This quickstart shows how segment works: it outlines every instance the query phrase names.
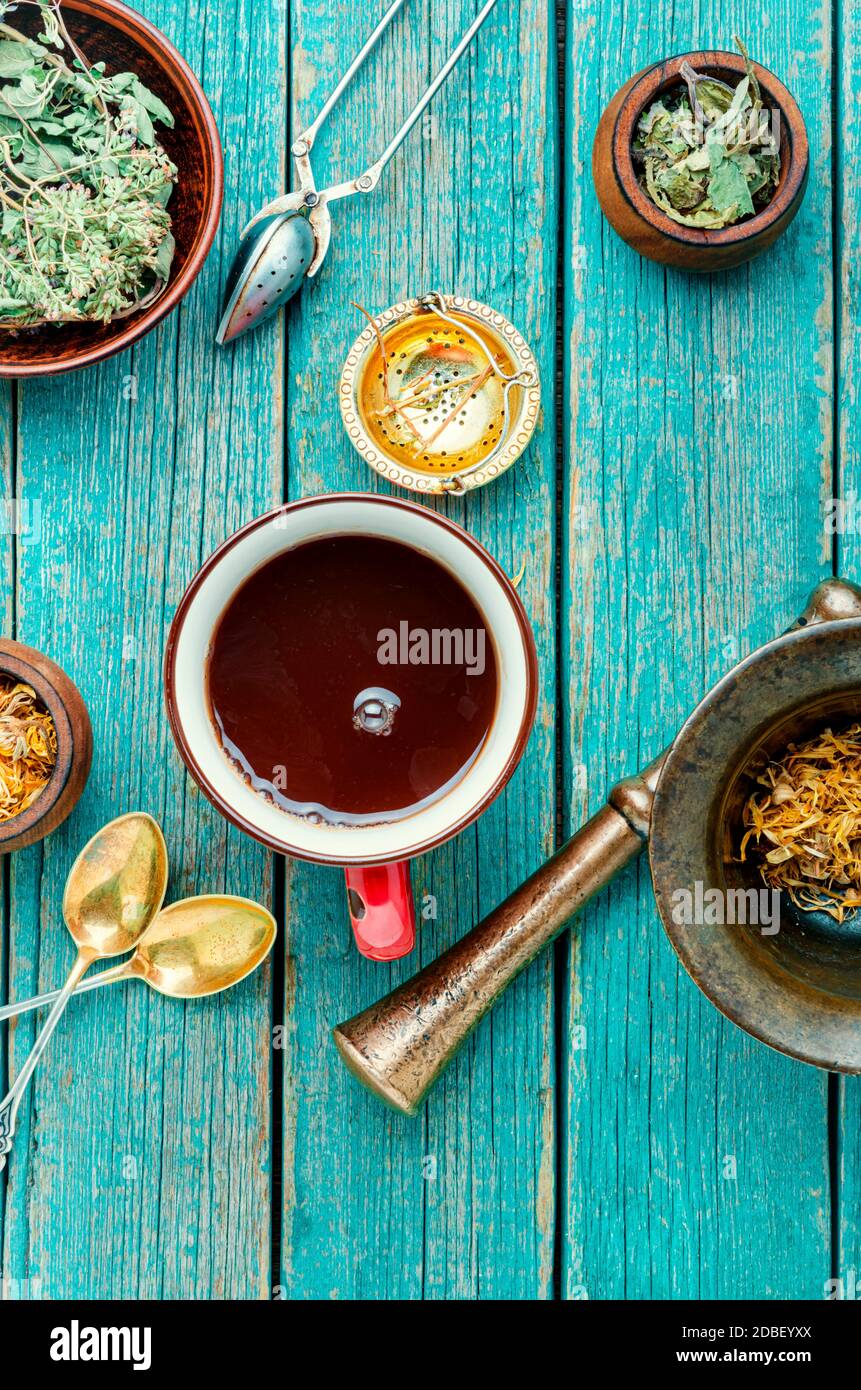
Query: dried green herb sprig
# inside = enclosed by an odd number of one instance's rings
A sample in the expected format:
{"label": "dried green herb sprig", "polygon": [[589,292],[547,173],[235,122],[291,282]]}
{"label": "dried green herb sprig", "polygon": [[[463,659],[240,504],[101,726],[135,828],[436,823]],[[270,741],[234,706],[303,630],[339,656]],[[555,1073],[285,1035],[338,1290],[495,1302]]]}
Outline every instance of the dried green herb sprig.
{"label": "dried green herb sprig", "polygon": [[104,322],[126,315],[158,298],[168,283],[175,247],[167,206],[178,172],[155,137],[155,122],[173,127],[171,111],[129,71],[107,78],[104,63],[89,64],[65,28],[59,0],[24,0],[38,6],[44,27],[34,42],[4,21],[18,5],[0,2],[0,328],[15,330],[50,323],[87,321]]}
{"label": "dried green herb sprig", "polygon": [[763,106],[762,94],[745,47],[738,38],[734,40],[744,59],[747,73],[735,89],[715,78],[701,75],[685,62],[680,69],[684,84],[677,93],[652,104],[640,117],[633,145],[633,156],[640,169],[640,184],[653,203],[679,224],[706,229],[717,229],[732,225],[756,213],[769,202],[780,177],[778,117]]}

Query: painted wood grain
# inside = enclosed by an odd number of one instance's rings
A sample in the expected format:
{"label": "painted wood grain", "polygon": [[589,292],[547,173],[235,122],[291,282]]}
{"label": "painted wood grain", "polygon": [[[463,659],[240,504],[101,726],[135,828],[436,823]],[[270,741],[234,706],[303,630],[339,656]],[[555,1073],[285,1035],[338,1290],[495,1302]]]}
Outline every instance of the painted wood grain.
{"label": "painted wood grain", "polygon": [[[856,95],[861,69],[861,18],[857,6],[842,0],[835,25],[835,58],[834,127],[838,135],[834,186],[836,345],[836,436],[835,482],[831,497],[841,499],[841,509],[825,508],[825,526],[833,532],[835,572],[861,582],[861,422],[859,418],[859,374],[861,370],[861,333],[859,329],[859,255],[861,251],[861,128]],[[834,1134],[837,1187],[833,1217],[835,1240],[832,1295],[854,1300],[861,1297],[861,1079],[835,1077],[832,1084],[838,1111]]]}
{"label": "painted wood grain", "polygon": [[[835,1145],[840,1200],[830,1201],[827,1078],[767,1051],[723,1020],[680,970],[660,928],[644,863],[624,875],[586,914],[559,956],[565,1010],[556,1057],[553,958],[544,956],[503,1000],[414,1123],[385,1112],[345,1075],[329,1042],[329,1029],[446,947],[553,849],[557,733],[564,824],[572,830],[615,781],[654,755],[718,674],[788,621],[833,560],[823,516],[830,495],[861,496],[857,407],[858,16],[776,0],[755,18],[739,2],[680,9],[565,0],[567,96],[564,142],[564,469],[561,512],[556,507],[553,382],[558,185],[552,2],[505,0],[372,197],[336,205],[330,260],[287,315],[225,353],[212,345],[220,294],[239,229],[254,208],[284,187],[288,130],[309,119],[382,9],[383,0],[350,0],[348,11],[315,1],[139,0],[202,74],[224,136],[227,180],[225,221],[203,276],[184,307],[131,354],[87,373],[21,389],[0,383],[0,481],[40,532],[0,538],[2,629],[47,650],[81,684],[98,743],[90,786],[75,816],[45,844],[13,858],[0,988],[18,996],[57,984],[72,956],[58,913],[65,872],[82,841],[108,817],[139,804],[162,818],[174,863],[172,895],[223,887],[266,900],[286,871],[284,1044],[281,1269],[270,1270],[270,1188],[277,1137],[270,1132],[270,972],[220,999],[184,1007],[132,985],[77,1001],[54,1040],[26,1109],[0,1199],[0,1295],[247,1297],[412,1297],[552,1297],[555,1223],[559,1221],[563,1297],[822,1296],[832,1260],[848,1297],[861,1293],[859,1083],[841,1081]],[[538,637],[543,686],[537,727],[522,767],[498,804],[467,833],[414,866],[415,893],[435,897],[438,917],[423,924],[416,959],[389,968],[361,960],[352,944],[338,872],[278,863],[223,824],[182,773],[162,717],[160,663],[165,631],[188,577],[223,536],[279,498],[347,488],[386,490],[349,449],[336,411],[336,373],[362,322],[350,300],[374,310],[431,287],[474,294],[508,313],[537,350],[545,387],[544,425],[529,456],[490,490],[446,505],[515,574]],[[807,201],[795,227],[765,261],[715,279],[675,276],[639,260],[602,222],[588,174],[592,135],[603,105],[630,71],[663,54],[728,41],[738,31],[793,90],[807,119],[814,158]],[[318,144],[320,174],[353,175],[376,155],[476,9],[474,0],[446,0],[408,7]],[[833,545],[840,572],[861,576],[856,532]],[[556,524],[561,527],[561,700],[557,708]],[[34,1035],[30,1019],[9,1031],[13,1074]],[[829,104],[832,64],[840,79],[834,113]]]}
{"label": "painted wood grain", "polygon": [[[227,208],[219,239],[199,282],[179,311],[131,353],[86,373],[28,385],[20,391],[18,492],[41,506],[41,544],[17,546],[17,635],[57,659],[80,685],[93,717],[96,751],[90,785],[76,813],[45,845],[16,856],[12,868],[10,993],[22,997],[59,984],[73,956],[59,913],[64,877],[76,852],[100,823],[137,806],[152,812],[163,824],[172,861],[171,896],[224,888],[266,901],[271,871],[266,854],[228,828],[194,789],[174,753],[162,707],[161,664],[166,630],[185,585],[201,560],[226,534],[277,498],[280,486],[282,354],[278,335],[248,340],[228,354],[213,345],[222,285],[240,226],[279,172],[285,117],[282,8],[275,0],[242,0],[222,5],[146,0],[146,15],[164,27],[201,77],[219,116],[227,151]],[[42,1297],[268,1297],[270,1289],[269,974],[266,970],[225,996],[186,1005],[163,999],[136,983],[74,1002],[52,1043],[24,1109],[8,1176],[2,1270],[10,1280],[39,1280]],[[33,1020],[11,1031],[12,1066],[19,1067],[33,1036]]]}
{"label": "painted wood grain", "polygon": [[[820,499],[832,487],[830,10],[774,2],[754,20],[742,4],[637,9],[588,0],[568,6],[567,170],[565,515],[563,519],[564,801],[570,828],[599,803],[612,782],[655,756],[709,685],[741,655],[782,629],[832,563],[820,520]],[[569,1297],[820,1297],[830,1263],[827,1077],[762,1048],[721,1018],[683,974],[661,930],[644,862],[598,900],[572,935],[568,985],[563,1261],[563,1293]],[[808,121],[813,163],[808,197],[796,224],[769,256],[735,272],[702,278],[667,272],[636,257],[603,222],[590,183],[589,158],[598,114],[621,81],[651,60],[696,47],[727,46],[735,32],[747,34],[754,56],[786,78]]]}
{"label": "painted wood grain", "polygon": [[[0,618],[4,634],[12,631],[13,612],[12,599],[14,556],[14,451],[13,407],[15,387],[6,380],[0,387]],[[8,948],[9,926],[8,871],[0,859],[0,998],[5,1002],[8,996]],[[0,1030],[0,1078],[5,1078],[7,1070],[6,1030]],[[0,1176],[0,1250],[2,1247],[5,1206],[5,1180]],[[5,1279],[0,1266],[0,1298],[11,1297],[15,1291],[13,1286]]]}
{"label": "painted wood grain", "polygon": [[[362,323],[351,299],[374,311],[432,288],[468,293],[508,313],[538,352],[545,388],[545,424],[528,458],[494,486],[445,510],[473,530],[512,575],[527,561],[521,592],[538,635],[542,680],[538,725],[522,767],[497,805],[470,832],[414,866],[415,890],[436,896],[439,916],[422,927],[417,959],[428,960],[501,899],[551,849],[554,819],[554,446],[552,420],[556,202],[554,57],[550,7],[542,0],[502,0],[471,52],[434,104],[430,118],[398,155],[372,199],[335,205],[332,251],[319,280],[290,313],[288,370],[288,483],[290,497],[343,488],[385,488],[351,451],[340,424],[336,399],[337,372]],[[416,957],[391,968],[361,960],[351,944],[342,884],[336,872],[296,864],[289,869],[288,1050],[285,1063],[284,1286],[290,1297],[546,1297],[551,1294],[554,1203],[554,1076],[551,963],[548,957],[509,995],[442,1083],[419,1121],[392,1116],[359,1089],[334,1058],[328,1030],[417,968]],[[431,9],[409,5],[318,146],[320,178],[341,178],[360,172],[379,152],[476,10],[471,2],[444,0]],[[314,114],[382,6],[351,0],[349,23],[320,0],[298,0],[291,9],[295,129]]]}

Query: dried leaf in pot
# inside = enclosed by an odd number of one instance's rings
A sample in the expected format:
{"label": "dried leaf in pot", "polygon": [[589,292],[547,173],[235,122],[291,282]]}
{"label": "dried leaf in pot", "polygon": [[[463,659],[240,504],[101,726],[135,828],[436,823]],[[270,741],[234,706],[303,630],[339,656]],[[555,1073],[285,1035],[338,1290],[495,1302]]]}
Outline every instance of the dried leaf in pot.
{"label": "dried leaf in pot", "polygon": [[745,61],[746,74],[734,89],[717,79],[695,71],[687,61],[681,65],[679,87],[651,105],[639,119],[631,151],[639,169],[641,186],[653,203],[679,224],[715,231],[753,215],[768,203],[779,181],[780,159],[770,113],[763,106],[761,91],[744,45],[735,39]]}

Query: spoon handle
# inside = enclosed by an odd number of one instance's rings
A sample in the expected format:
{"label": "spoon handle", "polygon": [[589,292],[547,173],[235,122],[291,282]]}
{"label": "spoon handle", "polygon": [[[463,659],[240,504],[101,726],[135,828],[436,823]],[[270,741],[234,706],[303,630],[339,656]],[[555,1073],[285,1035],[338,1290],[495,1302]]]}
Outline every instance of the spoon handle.
{"label": "spoon handle", "polygon": [[75,988],[95,958],[90,951],[79,953],[66,982],[59,994],[30,1052],[7,1095],[0,1104],[0,1173],[5,1168],[8,1156],[11,1151],[17,1113],[22,1096]]}
{"label": "spoon handle", "polygon": [[[75,996],[96,990],[125,978],[131,978],[132,972],[128,968],[129,962],[122,962],[77,985],[73,992]],[[22,1001],[12,1002],[4,1006],[0,1006],[0,1022],[43,1007],[52,1003],[59,997],[60,990],[52,990]]]}

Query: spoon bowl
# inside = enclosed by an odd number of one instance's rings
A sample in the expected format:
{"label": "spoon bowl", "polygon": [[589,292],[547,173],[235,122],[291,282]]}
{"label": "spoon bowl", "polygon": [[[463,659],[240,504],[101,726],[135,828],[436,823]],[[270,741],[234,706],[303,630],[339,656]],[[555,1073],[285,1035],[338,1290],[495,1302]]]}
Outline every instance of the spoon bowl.
{"label": "spoon bowl", "polygon": [[114,820],[95,834],[78,856],[70,872],[63,898],[63,915],[68,928],[80,951],[96,957],[109,957],[130,952],[160,911],[167,888],[168,860],[166,845],[160,828],[148,814],[135,812]]}
{"label": "spoon bowl", "polygon": [[140,978],[163,995],[183,999],[198,998],[216,994],[237,984],[258,968],[271,950],[277,931],[275,919],[265,908],[247,899],[223,895],[207,895],[187,899],[170,905],[161,912],[138,947],[126,973]]}
{"label": "spoon bowl", "polygon": [[[203,998],[221,992],[241,982],[264,962],[277,936],[277,925],[271,913],[252,900],[223,894],[199,896],[176,902],[159,912],[130,957],[76,986],[76,996],[131,978],[139,979],[164,996],[181,999]],[[23,1001],[16,1001],[0,1007],[0,1021],[52,1004],[60,991],[51,991]]]}

